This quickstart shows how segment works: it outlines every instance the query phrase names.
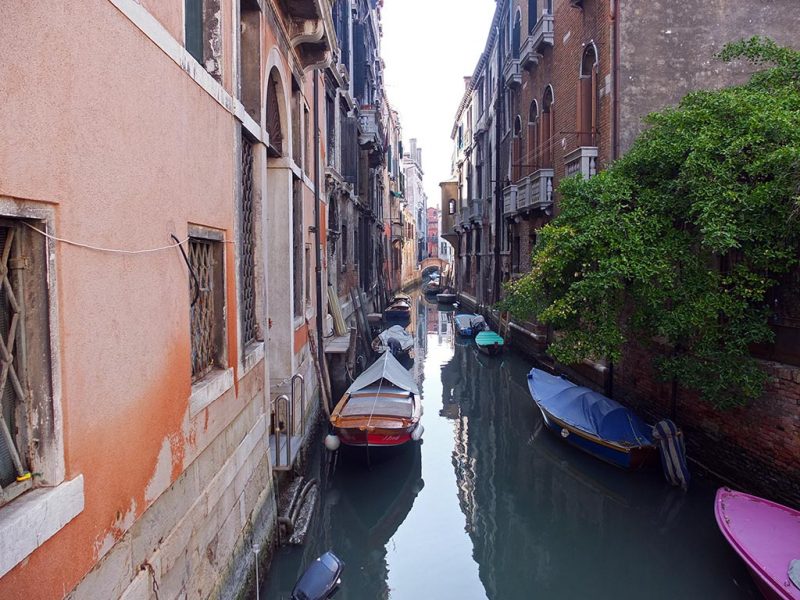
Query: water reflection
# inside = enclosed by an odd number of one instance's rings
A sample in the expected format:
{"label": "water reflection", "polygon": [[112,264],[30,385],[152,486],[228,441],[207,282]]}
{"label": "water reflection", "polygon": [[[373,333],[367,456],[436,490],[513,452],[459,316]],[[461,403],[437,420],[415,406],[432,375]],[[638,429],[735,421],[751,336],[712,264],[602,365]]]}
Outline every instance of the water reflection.
{"label": "water reflection", "polygon": [[634,598],[758,598],[741,562],[724,543],[712,517],[714,485],[697,476],[687,495],[665,484],[658,471],[626,473],[603,463],[561,442],[544,427],[526,388],[526,374],[532,364],[512,351],[495,358],[481,355],[471,341],[454,337],[449,316],[432,304],[416,298],[411,327],[415,336],[415,376],[423,392],[425,436],[423,446],[409,446],[403,454],[369,469],[360,461],[342,461],[330,478],[320,469],[324,495],[306,548],[282,550],[274,563],[263,598],[285,598],[305,565],[329,548],[346,561],[341,598],[348,600],[421,599]]}

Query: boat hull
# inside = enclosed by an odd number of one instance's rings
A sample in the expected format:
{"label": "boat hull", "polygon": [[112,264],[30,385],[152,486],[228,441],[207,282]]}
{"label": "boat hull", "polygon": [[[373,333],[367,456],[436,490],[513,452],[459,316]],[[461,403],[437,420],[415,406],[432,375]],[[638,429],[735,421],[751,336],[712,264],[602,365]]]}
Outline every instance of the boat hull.
{"label": "boat hull", "polygon": [[497,344],[486,345],[482,345],[478,344],[477,346],[479,350],[483,353],[489,356],[496,356],[502,354],[504,346]]}
{"label": "boat hull", "polygon": [[760,592],[769,600],[800,600],[800,590],[790,580],[787,572],[789,564],[796,557],[797,547],[792,540],[800,540],[800,512],[764,499],[721,487],[717,492],[715,502],[715,516],[719,529],[729,544],[743,560]]}
{"label": "boat hull", "polygon": [[443,304],[454,304],[457,300],[457,296],[454,294],[445,293],[441,293],[436,295],[437,302]]}
{"label": "boat hull", "polygon": [[402,429],[383,429],[370,431],[359,428],[338,428],[334,427],[334,431],[344,445],[355,447],[381,447],[385,448],[398,447],[412,441],[412,434],[417,425],[415,425]]}
{"label": "boat hull", "polygon": [[537,403],[546,426],[553,432],[558,435],[571,445],[605,462],[626,470],[636,470],[655,463],[657,456],[657,449],[653,447],[628,447],[595,437],[572,426],[560,420]]}

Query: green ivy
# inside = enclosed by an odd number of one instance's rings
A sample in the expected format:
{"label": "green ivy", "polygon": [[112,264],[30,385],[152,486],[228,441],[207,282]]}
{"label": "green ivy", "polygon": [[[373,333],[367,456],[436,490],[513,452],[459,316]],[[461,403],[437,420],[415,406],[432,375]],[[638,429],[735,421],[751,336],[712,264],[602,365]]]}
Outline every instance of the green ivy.
{"label": "green ivy", "polygon": [[673,378],[719,408],[742,405],[761,394],[766,376],[748,351],[751,344],[771,342],[767,293],[798,262],[800,240],[800,52],[777,46],[770,40],[755,38],[726,46],[717,58],[728,62],[740,59],[765,67],[743,85],[688,94],[678,106],[646,117],[648,127],[625,156],[591,179],[569,178],[560,183],[560,214],[540,231],[528,275],[506,285],[504,307],[520,318],[534,318],[558,331],[548,352],[565,364],[599,356],[619,361],[624,344],[633,339],[653,351],[658,372],[666,381]]}

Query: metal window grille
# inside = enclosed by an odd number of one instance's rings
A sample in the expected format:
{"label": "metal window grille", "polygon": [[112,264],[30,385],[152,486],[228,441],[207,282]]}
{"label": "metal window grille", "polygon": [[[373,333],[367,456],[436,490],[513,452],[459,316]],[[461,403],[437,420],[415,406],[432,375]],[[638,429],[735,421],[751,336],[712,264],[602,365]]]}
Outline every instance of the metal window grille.
{"label": "metal window grille", "polygon": [[205,376],[214,367],[217,360],[216,336],[217,320],[214,289],[216,262],[214,256],[214,242],[192,237],[189,242],[189,259],[195,277],[190,278],[191,318],[191,345],[192,379],[195,381]]}
{"label": "metal window grille", "polygon": [[253,146],[248,140],[242,139],[242,171],[240,249],[240,310],[242,338],[242,342],[245,347],[256,340],[258,336],[256,314],[255,281],[255,239],[253,193]]}
{"label": "metal window grille", "polygon": [[26,395],[20,382],[20,374],[24,381],[24,373],[20,373],[20,361],[15,361],[15,353],[18,348],[17,340],[24,339],[23,324],[24,308],[19,279],[11,276],[14,260],[18,258],[18,232],[14,226],[0,226],[0,246],[2,253],[0,260],[0,402],[2,410],[0,410],[0,491],[26,473],[14,436],[16,429],[15,417],[20,404],[24,402]]}

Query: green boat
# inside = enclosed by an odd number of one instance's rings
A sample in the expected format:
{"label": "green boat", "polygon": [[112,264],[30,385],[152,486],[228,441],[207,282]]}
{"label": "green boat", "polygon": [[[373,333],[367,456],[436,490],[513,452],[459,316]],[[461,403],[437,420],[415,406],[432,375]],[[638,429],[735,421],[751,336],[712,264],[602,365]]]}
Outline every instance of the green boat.
{"label": "green boat", "polygon": [[502,353],[504,345],[504,339],[496,333],[492,331],[482,331],[476,335],[475,341],[478,349],[488,355],[493,356]]}

